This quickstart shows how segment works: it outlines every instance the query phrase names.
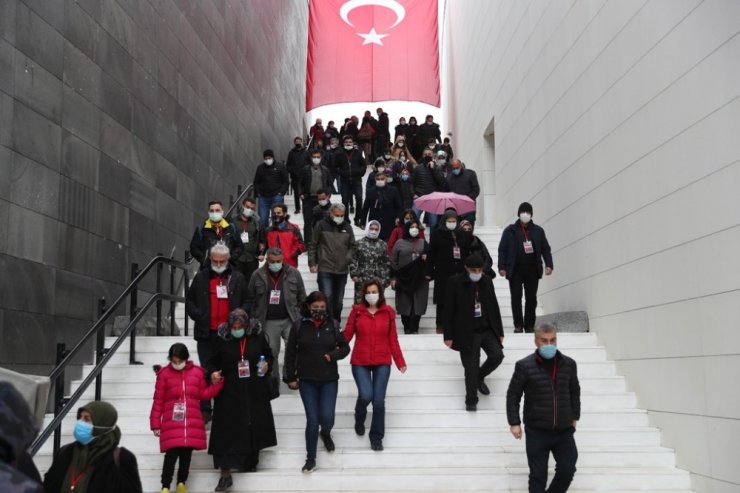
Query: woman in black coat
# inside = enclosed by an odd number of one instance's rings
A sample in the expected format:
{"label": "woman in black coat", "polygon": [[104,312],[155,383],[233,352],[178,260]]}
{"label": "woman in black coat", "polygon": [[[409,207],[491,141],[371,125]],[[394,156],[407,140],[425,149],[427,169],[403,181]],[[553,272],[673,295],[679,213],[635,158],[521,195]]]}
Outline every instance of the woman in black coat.
{"label": "woman in black coat", "polygon": [[306,439],[307,459],[302,469],[304,473],[311,473],[316,466],[317,443],[320,436],[328,453],[336,449],[330,433],[334,424],[339,374],[336,362],[349,354],[349,344],[340,330],[338,321],[333,320],[327,313],[327,298],[322,292],[314,291],[307,298],[303,307],[303,318],[293,324],[286,347],[284,364],[285,370],[284,379],[290,388],[299,390],[306,414]]}
{"label": "woman in black coat", "polygon": [[44,479],[44,488],[47,493],[65,493],[71,491],[82,493],[110,492],[115,493],[142,493],[142,488],[135,456],[125,448],[118,447],[122,433],[116,424],[118,415],[116,410],[111,404],[101,401],[93,401],[80,408],[77,413],[77,421],[73,434],[77,441],[61,448],[54,458],[53,462]]}
{"label": "woman in black coat", "polygon": [[395,222],[402,209],[401,197],[396,187],[387,185],[387,175],[385,173],[377,173],[375,180],[375,186],[368,190],[366,196],[362,210],[361,217],[361,228],[370,220],[377,220],[381,226],[379,238],[387,242],[395,226]]}
{"label": "woman in black coat", "polygon": [[496,274],[492,267],[493,265],[493,260],[487,247],[483,241],[477,236],[473,234],[473,224],[467,220],[462,220],[460,226],[462,233],[468,237],[470,242],[469,250],[471,255],[477,253],[484,260],[483,272],[492,278],[496,278]]}
{"label": "woman in black coat", "polygon": [[249,320],[244,310],[238,309],[231,312],[228,323],[219,327],[217,344],[213,355],[205,365],[213,384],[225,379],[221,393],[216,397],[208,453],[213,456],[215,468],[221,468],[221,477],[215,491],[225,491],[233,485],[231,470],[255,471],[258,463],[260,450],[277,444],[275,427],[270,401],[269,381],[273,361],[272,350],[259,322],[253,319]]}
{"label": "woman in black coat", "polygon": [[436,317],[437,333],[443,333],[443,311],[445,303],[446,284],[449,278],[464,271],[464,261],[470,253],[470,238],[462,233],[459,227],[458,216],[454,210],[447,210],[441,218],[431,239],[427,264],[428,278],[434,280],[434,286],[433,301],[436,305]]}

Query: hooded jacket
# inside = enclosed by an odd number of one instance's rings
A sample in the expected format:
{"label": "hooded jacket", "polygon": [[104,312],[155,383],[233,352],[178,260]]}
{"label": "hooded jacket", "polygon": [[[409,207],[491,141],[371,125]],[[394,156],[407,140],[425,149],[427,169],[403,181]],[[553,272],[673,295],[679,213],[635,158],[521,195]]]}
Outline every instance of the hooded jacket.
{"label": "hooded jacket", "polygon": [[[217,384],[208,386],[205,379],[205,370],[188,360],[186,366],[182,371],[175,370],[171,364],[164,366],[157,374],[152,408],[150,414],[150,429],[155,430],[160,430],[160,453],[178,447],[185,447],[203,451],[207,445],[205,428],[200,408],[200,401],[213,399],[223,389],[223,381]],[[174,421],[174,409],[177,402],[185,402],[185,415],[183,420]]]}
{"label": "hooded jacket", "polygon": [[358,277],[361,283],[374,278],[381,282],[382,286],[387,287],[391,281],[389,275],[390,269],[386,243],[380,238],[374,239],[370,239],[367,235],[371,224],[381,224],[377,221],[373,220],[366,225],[366,236],[357,242],[356,252],[352,260],[349,273],[351,278]]}

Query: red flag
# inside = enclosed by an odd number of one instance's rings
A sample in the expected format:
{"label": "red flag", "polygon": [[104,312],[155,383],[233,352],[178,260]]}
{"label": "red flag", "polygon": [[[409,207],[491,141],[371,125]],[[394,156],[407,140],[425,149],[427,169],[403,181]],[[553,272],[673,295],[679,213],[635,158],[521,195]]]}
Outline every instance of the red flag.
{"label": "red flag", "polygon": [[421,102],[440,107],[438,29],[438,0],[309,0],[309,36],[307,70],[306,111],[323,105],[346,102],[396,100]]}

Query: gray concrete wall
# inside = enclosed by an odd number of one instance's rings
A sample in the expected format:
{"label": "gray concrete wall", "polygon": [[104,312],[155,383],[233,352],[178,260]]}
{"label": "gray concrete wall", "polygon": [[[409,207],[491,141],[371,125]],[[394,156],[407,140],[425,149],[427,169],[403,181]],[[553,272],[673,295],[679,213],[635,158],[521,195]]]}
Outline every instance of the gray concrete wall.
{"label": "gray concrete wall", "polygon": [[512,220],[520,201],[532,201],[535,221],[544,225],[553,248],[555,272],[541,283],[539,299],[546,312],[586,310],[592,327],[662,433],[664,445],[677,449],[677,465],[690,471],[696,491],[720,493],[740,491],[737,444],[740,433],[740,387],[733,382],[740,371],[740,343],[736,335],[740,313],[740,261],[735,253],[740,242],[740,83],[740,2],[729,0],[606,0],[533,2],[514,0],[448,0],[447,9],[448,122],[456,138],[456,153],[475,166],[495,168],[495,176],[484,174],[484,217],[502,225]]}
{"label": "gray concrete wall", "polygon": [[288,0],[21,0],[0,0],[0,274],[0,364],[42,373],[52,360],[57,340],[73,344],[95,316],[97,297],[115,298],[127,282],[130,262],[144,263],[158,251],[169,253],[175,245],[181,259],[196,223],[202,219],[209,198],[227,200],[240,184],[249,183],[263,148],[272,147],[282,155],[302,126],[307,18],[307,2]]}

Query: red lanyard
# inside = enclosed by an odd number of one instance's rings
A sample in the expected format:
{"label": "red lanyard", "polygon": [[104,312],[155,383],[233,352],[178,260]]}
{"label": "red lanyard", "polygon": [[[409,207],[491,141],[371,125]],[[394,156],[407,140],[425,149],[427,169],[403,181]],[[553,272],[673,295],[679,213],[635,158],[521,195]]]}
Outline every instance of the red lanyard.
{"label": "red lanyard", "polygon": [[241,359],[244,360],[245,351],[246,347],[247,340],[246,339],[246,334],[240,341],[240,347],[241,355]]}
{"label": "red lanyard", "polygon": [[527,232],[527,228],[523,227],[525,226],[520,226],[522,231],[525,238],[525,241],[529,241]]}
{"label": "red lanyard", "polygon": [[269,276],[274,285],[274,289],[277,290],[282,276],[284,271],[281,270],[280,274],[278,275],[276,279],[275,278],[274,280],[272,275]]}
{"label": "red lanyard", "polygon": [[79,483],[82,479],[90,470],[91,466],[88,466],[88,468],[78,474],[76,472],[74,464],[72,464],[70,475],[70,491],[74,491]]}

